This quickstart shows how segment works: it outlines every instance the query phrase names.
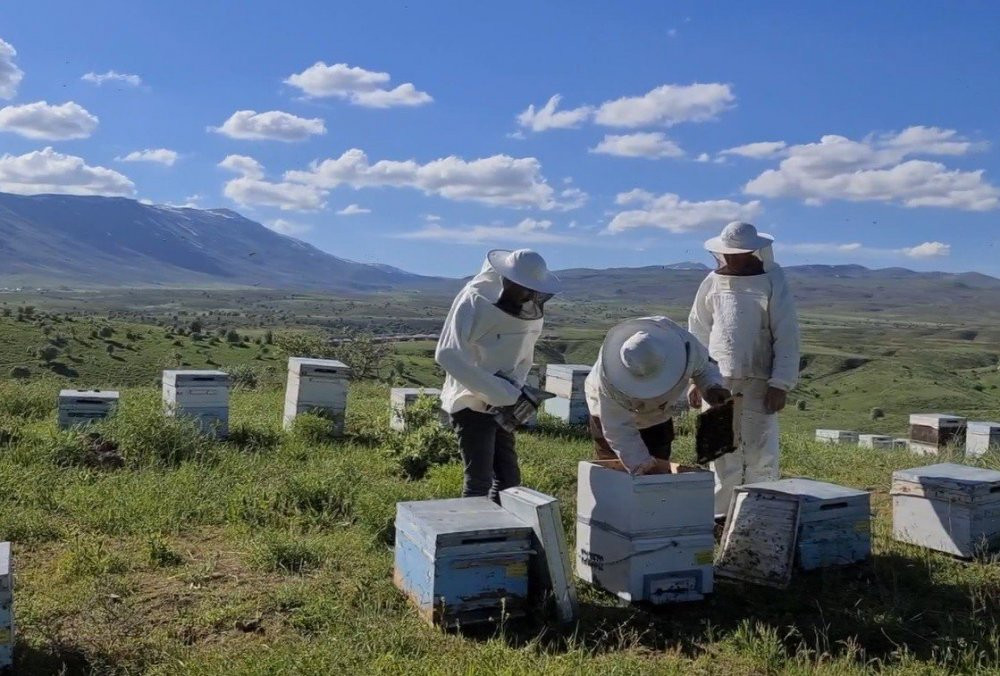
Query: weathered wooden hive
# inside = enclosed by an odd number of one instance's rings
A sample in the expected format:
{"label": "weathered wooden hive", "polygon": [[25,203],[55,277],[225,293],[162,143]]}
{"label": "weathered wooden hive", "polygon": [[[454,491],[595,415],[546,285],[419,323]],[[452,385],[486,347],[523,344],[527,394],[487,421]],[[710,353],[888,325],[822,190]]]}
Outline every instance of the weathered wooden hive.
{"label": "weathered wooden hive", "polygon": [[569,424],[586,424],[589,414],[585,394],[585,380],[591,369],[590,365],[576,364],[550,364],[546,366],[545,390],[557,396],[545,401],[543,405],[545,412]]}
{"label": "weathered wooden hive", "polygon": [[858,445],[863,448],[884,449],[892,449],[894,446],[894,440],[891,436],[875,434],[860,434],[858,437]]}
{"label": "weathered wooden hive", "polygon": [[106,390],[74,390],[64,389],[59,392],[58,399],[58,424],[61,429],[65,429],[75,426],[88,424],[98,420],[102,420],[115,412],[119,402],[119,392]]}
{"label": "weathered wooden hive", "polygon": [[859,440],[859,436],[857,432],[853,431],[830,429],[817,429],[815,435],[815,440],[820,443],[837,444],[857,444]]}
{"label": "weathered wooden hive", "polygon": [[980,551],[996,550],[1000,542],[1000,472],[951,463],[942,463],[923,467],[894,471],[891,492],[893,503],[893,537],[897,540],[945,552],[959,557],[970,558]]}
{"label": "weathered wooden hive", "polygon": [[[390,425],[392,429],[403,432],[406,428],[405,412],[422,396],[440,400],[441,390],[433,388],[393,388],[390,393]],[[437,415],[442,426],[450,426],[449,415],[444,411],[438,408]]]}
{"label": "weathered wooden hive", "polygon": [[209,434],[221,439],[228,437],[229,405],[229,375],[221,371],[205,370],[165,370],[162,379],[162,394],[166,414],[170,416],[193,418],[204,434]]}
{"label": "weathered wooden hive", "polygon": [[419,613],[428,623],[449,626],[466,625],[500,620],[502,616],[518,616],[524,614],[528,603],[529,583],[528,567],[531,555],[532,528],[485,497],[397,503],[394,582],[415,605]]}
{"label": "weathered wooden hive", "polygon": [[307,412],[318,414],[330,420],[333,436],[342,436],[344,432],[347,403],[348,385],[351,373],[351,369],[340,361],[291,357],[288,361],[288,371],[284,406],[283,425],[287,429],[299,414]]}
{"label": "weathered wooden hive", "polygon": [[969,421],[967,425],[966,442],[966,456],[971,457],[980,457],[991,450],[1000,449],[1000,423],[994,422]]}
{"label": "weathered wooden hive", "polygon": [[713,590],[714,507],[713,496],[714,480],[711,472],[674,465],[675,473],[637,476],[628,474],[617,461],[583,461],[578,464],[576,575],[628,601],[647,601],[655,604],[702,599]]}
{"label": "weathered wooden hive", "polygon": [[950,446],[964,447],[966,432],[966,419],[956,415],[931,413],[929,414],[914,414],[910,416],[910,450],[915,453],[935,455]]}

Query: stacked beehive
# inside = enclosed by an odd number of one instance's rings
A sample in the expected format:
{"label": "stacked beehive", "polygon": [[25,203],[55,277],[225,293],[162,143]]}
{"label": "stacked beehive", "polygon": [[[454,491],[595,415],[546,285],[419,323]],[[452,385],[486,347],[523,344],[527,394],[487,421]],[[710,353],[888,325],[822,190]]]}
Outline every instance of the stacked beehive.
{"label": "stacked beehive", "polygon": [[589,365],[573,364],[550,364],[546,367],[545,390],[557,396],[544,402],[544,411],[568,424],[586,424],[589,416],[589,412],[585,395],[585,380],[591,369]]}
{"label": "stacked beehive", "polygon": [[994,550],[1000,543],[1000,472],[950,463],[943,463],[894,472],[891,492],[893,503],[893,537],[901,541],[941,551],[964,558],[971,558],[981,550]]}
{"label": "stacked beehive", "polygon": [[59,391],[58,402],[58,424],[61,429],[65,429],[79,425],[85,425],[105,418],[114,413],[117,408],[120,394],[116,391],[86,390],[66,390]]}
{"label": "stacked beehive", "polygon": [[858,437],[859,446],[863,448],[882,449],[892,449],[894,446],[894,441],[891,436],[874,434],[860,434]]}
{"label": "stacked beehive", "polygon": [[528,602],[529,582],[528,570],[533,533],[530,526],[484,497],[397,503],[396,519],[394,583],[415,603],[419,613],[428,623],[453,626],[500,620],[502,616],[516,617],[524,614]]}
{"label": "stacked beehive", "polygon": [[828,429],[817,429],[815,435],[815,440],[820,443],[837,444],[857,444],[859,440],[859,436],[857,432],[852,431]]}
{"label": "stacked beehive", "polygon": [[675,473],[633,476],[623,470],[618,462],[584,461],[578,464],[576,567],[578,577],[604,588],[625,600],[664,603],[701,599],[713,589],[713,550],[714,544],[713,473],[704,470],[674,466]]}
{"label": "stacked beehive", "polygon": [[[406,427],[405,412],[421,397],[428,397],[440,401],[441,390],[432,388],[393,388],[390,393],[390,428],[399,431],[405,431]],[[442,427],[450,424],[448,414],[439,408],[437,414]]]}
{"label": "stacked beehive", "polygon": [[915,453],[930,455],[935,455],[953,444],[964,448],[966,432],[966,418],[949,414],[932,414],[914,414],[910,416],[910,450]]}
{"label": "stacked beehive", "polygon": [[162,389],[165,412],[169,416],[194,418],[203,434],[212,435],[221,440],[228,436],[229,405],[229,377],[225,372],[208,370],[168,370],[163,372]]}
{"label": "stacked beehive", "polygon": [[286,430],[298,414],[306,412],[315,413],[331,420],[332,435],[341,437],[344,433],[348,386],[351,369],[340,361],[291,357],[288,362],[288,372],[284,408],[283,423]]}
{"label": "stacked beehive", "polygon": [[970,421],[967,426],[966,443],[966,456],[971,457],[980,457],[989,451],[1000,448],[1000,423],[994,422],[974,422]]}

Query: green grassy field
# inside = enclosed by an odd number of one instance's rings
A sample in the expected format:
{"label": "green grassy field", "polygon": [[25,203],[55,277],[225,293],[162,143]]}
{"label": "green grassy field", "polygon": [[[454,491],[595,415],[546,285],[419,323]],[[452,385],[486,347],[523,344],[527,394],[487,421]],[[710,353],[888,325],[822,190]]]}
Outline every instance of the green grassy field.
{"label": "green grassy field", "polygon": [[[392,523],[396,501],[455,496],[460,491],[461,469],[455,462],[435,466],[419,481],[402,477],[399,451],[420,441],[388,431],[388,390],[365,383],[352,387],[347,440],[328,440],[307,422],[287,433],[280,430],[281,389],[237,390],[232,397],[232,440],[222,443],[204,440],[183,424],[160,417],[157,390],[145,387],[126,388],[120,414],[100,429],[125,455],[125,468],[101,471],[80,466],[83,450],[77,436],[55,432],[53,383],[0,384],[0,536],[14,542],[19,673],[275,674],[378,673],[614,673],[928,673],[1000,671],[1000,566],[996,560],[961,561],[891,541],[888,487],[892,470],[928,462],[905,453],[818,446],[794,431],[782,436],[782,471],[873,490],[874,556],[867,565],[800,576],[783,592],[719,580],[714,597],[702,603],[653,608],[627,606],[599,590],[581,586],[581,622],[560,630],[535,617],[469,633],[446,632],[426,626],[392,584]],[[560,497],[565,527],[572,542],[576,462],[590,455],[590,445],[577,431],[548,423],[518,438],[525,484]],[[678,456],[690,458],[690,438],[680,438]],[[1000,468],[1000,458],[989,457],[980,463]]]}

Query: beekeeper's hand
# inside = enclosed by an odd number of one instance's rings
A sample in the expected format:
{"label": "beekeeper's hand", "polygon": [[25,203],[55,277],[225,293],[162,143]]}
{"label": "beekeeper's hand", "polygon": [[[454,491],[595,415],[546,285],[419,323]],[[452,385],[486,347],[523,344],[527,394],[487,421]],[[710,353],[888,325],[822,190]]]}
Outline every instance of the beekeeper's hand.
{"label": "beekeeper's hand", "polygon": [[724,404],[732,398],[731,392],[726,388],[717,386],[708,389],[704,396],[704,398],[711,407],[716,407]]}
{"label": "beekeeper's hand", "polygon": [[633,473],[635,476],[653,474],[668,474],[672,473],[672,468],[670,462],[659,458],[652,457],[638,467]]}
{"label": "beekeeper's hand", "polygon": [[764,400],[765,411],[770,414],[779,413],[786,405],[787,395],[787,391],[774,387],[768,387]]}
{"label": "beekeeper's hand", "polygon": [[696,385],[693,383],[689,386],[688,393],[688,402],[691,408],[697,410],[702,407],[702,399],[701,394]]}

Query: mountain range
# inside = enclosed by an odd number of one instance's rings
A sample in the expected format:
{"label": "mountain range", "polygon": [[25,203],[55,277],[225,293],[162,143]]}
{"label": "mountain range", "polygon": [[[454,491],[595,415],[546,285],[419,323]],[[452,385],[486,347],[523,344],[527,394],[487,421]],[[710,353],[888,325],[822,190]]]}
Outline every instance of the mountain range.
{"label": "mountain range", "polygon": [[[282,235],[229,209],[199,209],[147,204],[125,198],[58,195],[25,196],[0,193],[0,287],[66,287],[78,289],[115,287],[262,288],[351,293],[395,291],[453,292],[463,280],[419,276],[390,266],[362,263],[340,258],[291,237]],[[806,305],[879,311],[900,307],[941,307],[1000,312],[1000,279],[977,273],[916,272],[902,268],[872,270],[859,265],[806,265],[785,268],[798,299]],[[557,271],[566,288],[561,298],[568,300],[642,301],[666,305],[688,304],[708,268],[697,261],[637,268],[573,269]]]}

